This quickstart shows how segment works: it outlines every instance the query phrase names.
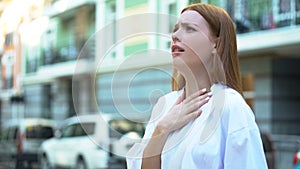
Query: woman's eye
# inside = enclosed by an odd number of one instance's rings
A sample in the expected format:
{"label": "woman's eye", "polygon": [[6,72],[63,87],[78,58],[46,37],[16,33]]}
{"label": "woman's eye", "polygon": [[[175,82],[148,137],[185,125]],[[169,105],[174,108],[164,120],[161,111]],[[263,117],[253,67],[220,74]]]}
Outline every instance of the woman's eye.
{"label": "woman's eye", "polygon": [[175,27],[173,29],[173,33],[175,33],[178,29],[179,28]]}
{"label": "woman's eye", "polygon": [[189,32],[196,31],[196,29],[192,27],[188,26],[187,28],[186,26],[186,30]]}

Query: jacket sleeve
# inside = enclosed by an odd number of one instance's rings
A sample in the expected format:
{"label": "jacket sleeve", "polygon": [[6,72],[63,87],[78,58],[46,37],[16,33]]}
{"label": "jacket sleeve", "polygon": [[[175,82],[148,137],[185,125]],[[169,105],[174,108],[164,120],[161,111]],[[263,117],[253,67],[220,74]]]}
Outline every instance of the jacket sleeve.
{"label": "jacket sleeve", "polygon": [[250,129],[246,127],[232,133],[228,135],[227,139],[226,140],[226,144],[224,160],[224,169],[268,169],[264,153],[261,139],[260,135],[259,130],[255,129]]}

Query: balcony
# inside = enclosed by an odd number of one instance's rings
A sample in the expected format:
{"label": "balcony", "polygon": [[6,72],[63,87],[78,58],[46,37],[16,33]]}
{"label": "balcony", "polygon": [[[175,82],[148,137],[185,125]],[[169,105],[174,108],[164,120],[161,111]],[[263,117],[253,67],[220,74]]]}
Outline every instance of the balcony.
{"label": "balcony", "polygon": [[236,25],[236,29],[238,34],[274,29],[286,27],[294,27],[300,24],[300,0],[252,0],[248,1],[240,0],[235,2],[235,5],[228,7],[228,11],[234,11],[231,15]]}
{"label": "balcony", "polygon": [[74,1],[70,0],[53,0],[52,3],[45,7],[44,14],[45,15],[51,17],[53,17],[59,15],[64,12],[69,11],[73,9],[77,8],[83,5],[90,4],[94,4],[97,2],[94,0],[78,0]]}
{"label": "balcony", "polygon": [[234,5],[230,6],[228,11],[232,11],[231,15],[236,25],[238,48],[239,54],[241,57],[248,56],[266,55],[279,56],[299,56],[300,34],[300,0],[248,0],[250,1],[240,0],[236,1]]}
{"label": "balcony", "polygon": [[239,56],[244,57],[249,56],[262,55],[266,55],[271,54],[275,56],[299,56],[300,50],[299,45],[300,47],[300,25],[297,26],[277,28],[275,29],[258,31],[245,33],[237,35],[237,41]]}

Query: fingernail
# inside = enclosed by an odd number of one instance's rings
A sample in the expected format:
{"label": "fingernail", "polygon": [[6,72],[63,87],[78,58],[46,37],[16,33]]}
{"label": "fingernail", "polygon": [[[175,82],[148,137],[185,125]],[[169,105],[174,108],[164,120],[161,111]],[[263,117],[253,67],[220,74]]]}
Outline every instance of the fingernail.
{"label": "fingernail", "polygon": [[203,92],[206,92],[207,90],[208,89],[204,88],[200,90]]}
{"label": "fingernail", "polygon": [[202,114],[202,110],[200,109],[198,112],[198,116],[200,116]]}
{"label": "fingernail", "polygon": [[212,96],[212,92],[208,92],[207,94],[208,96]]}
{"label": "fingernail", "polygon": [[205,100],[209,100],[210,98],[211,97],[206,97]]}

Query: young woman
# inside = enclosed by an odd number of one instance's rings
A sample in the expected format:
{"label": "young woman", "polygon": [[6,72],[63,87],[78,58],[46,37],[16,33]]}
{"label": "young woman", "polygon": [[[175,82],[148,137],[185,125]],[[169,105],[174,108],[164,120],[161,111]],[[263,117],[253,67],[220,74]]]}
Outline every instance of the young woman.
{"label": "young woman", "polygon": [[175,26],[172,36],[172,44],[171,48],[174,68],[172,85],[173,91],[159,99],[158,102],[153,109],[151,119],[148,124],[146,130],[142,143],[137,144],[132,147],[127,156],[127,167],[130,169],[136,169],[140,168],[147,169],[224,169],[263,169],[267,168],[259,131],[252,111],[243,99],[242,94],[236,40],[236,33],[232,20],[225,10],[208,4],[193,4],[183,9]]}

